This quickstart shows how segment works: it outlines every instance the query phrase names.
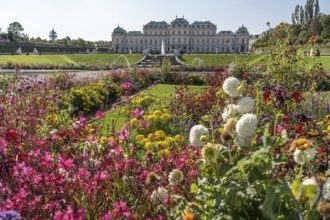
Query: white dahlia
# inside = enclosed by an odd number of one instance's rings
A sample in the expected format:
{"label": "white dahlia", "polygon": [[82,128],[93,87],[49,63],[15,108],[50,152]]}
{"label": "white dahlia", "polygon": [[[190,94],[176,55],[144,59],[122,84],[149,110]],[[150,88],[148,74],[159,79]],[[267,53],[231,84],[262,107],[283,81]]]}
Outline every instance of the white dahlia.
{"label": "white dahlia", "polygon": [[223,89],[225,93],[232,97],[237,97],[239,95],[238,88],[240,84],[240,82],[237,78],[233,77],[230,77],[226,79],[223,84]]}
{"label": "white dahlia", "polygon": [[238,108],[238,111],[241,113],[246,113],[251,112],[254,108],[254,100],[252,98],[248,97],[244,97],[240,99],[237,104]]}
{"label": "white dahlia", "polygon": [[166,197],[168,193],[166,189],[162,187],[159,187],[155,190],[154,190],[151,196],[151,198],[153,202],[155,205],[164,204],[165,202]]}
{"label": "white dahlia", "polygon": [[244,114],[238,121],[236,124],[236,130],[237,134],[241,137],[252,137],[254,134],[257,128],[258,119],[257,118],[255,115],[248,113],[249,114]]}
{"label": "white dahlia", "polygon": [[328,200],[330,200],[330,179],[328,178],[325,184],[325,187],[323,188],[324,190],[324,197]]}
{"label": "white dahlia", "polygon": [[190,131],[190,135],[189,138],[191,145],[198,147],[200,147],[204,145],[205,143],[206,142],[202,141],[201,140],[202,135],[206,135],[208,134],[208,130],[205,126],[201,125],[196,125],[192,127]]}
{"label": "white dahlia", "polygon": [[211,143],[207,143],[202,149],[202,150],[201,154],[203,159],[210,163],[216,163],[217,161],[218,153],[219,155],[220,146],[217,146]]}
{"label": "white dahlia", "polygon": [[183,179],[183,175],[182,171],[181,171],[178,169],[174,169],[169,175],[168,177],[170,185],[179,185],[180,183]]}
{"label": "white dahlia", "polygon": [[[297,149],[295,150],[294,155],[294,161],[299,164],[303,164],[310,160],[314,158],[316,154],[316,150],[313,148],[308,148],[310,149],[302,150],[304,151]],[[306,159],[305,158],[302,153],[303,151],[306,157]],[[307,161],[306,160],[307,159]]]}
{"label": "white dahlia", "polygon": [[238,115],[239,111],[238,110],[238,106],[233,104],[229,104],[224,110],[223,114],[222,115],[223,120],[226,121],[230,118],[234,118]]}

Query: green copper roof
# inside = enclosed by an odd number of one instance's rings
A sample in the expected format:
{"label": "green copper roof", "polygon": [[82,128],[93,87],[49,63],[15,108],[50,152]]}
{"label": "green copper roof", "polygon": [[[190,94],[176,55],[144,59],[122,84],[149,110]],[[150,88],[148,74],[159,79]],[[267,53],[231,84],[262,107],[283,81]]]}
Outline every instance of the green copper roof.
{"label": "green copper roof", "polygon": [[113,33],[120,34],[126,34],[127,32],[122,28],[118,26],[119,27],[116,27],[113,31]]}
{"label": "green copper roof", "polygon": [[130,31],[126,34],[129,35],[142,35],[142,32],[140,31]]}
{"label": "green copper roof", "polygon": [[182,18],[177,18],[171,22],[171,27],[189,27],[189,23],[186,19]]}
{"label": "green copper roof", "polygon": [[242,25],[241,28],[240,26],[236,32],[238,34],[248,34],[248,31],[246,27]]}
{"label": "green copper roof", "polygon": [[150,22],[143,26],[146,28],[165,28],[169,27],[169,24],[167,22],[163,21],[158,22],[154,21],[150,21]]}
{"label": "green copper roof", "polygon": [[213,22],[207,21],[194,21],[191,25],[191,27],[197,27],[201,28],[202,27],[207,28],[208,26],[208,28],[212,27],[214,28],[217,26],[212,23]]}

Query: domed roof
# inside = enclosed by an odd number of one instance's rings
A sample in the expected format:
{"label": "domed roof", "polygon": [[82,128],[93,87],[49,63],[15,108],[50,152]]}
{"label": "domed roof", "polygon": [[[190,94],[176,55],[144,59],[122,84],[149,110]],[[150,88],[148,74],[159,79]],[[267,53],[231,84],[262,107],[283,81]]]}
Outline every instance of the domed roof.
{"label": "domed roof", "polygon": [[175,17],[177,18],[171,22],[171,27],[189,27],[189,23],[186,19],[182,18]]}
{"label": "domed roof", "polygon": [[118,26],[119,27],[117,27],[113,30],[113,34],[126,34],[127,32],[122,28]]}
{"label": "domed roof", "polygon": [[248,34],[248,32],[247,28],[243,25],[241,27],[240,26],[236,32],[238,34]]}

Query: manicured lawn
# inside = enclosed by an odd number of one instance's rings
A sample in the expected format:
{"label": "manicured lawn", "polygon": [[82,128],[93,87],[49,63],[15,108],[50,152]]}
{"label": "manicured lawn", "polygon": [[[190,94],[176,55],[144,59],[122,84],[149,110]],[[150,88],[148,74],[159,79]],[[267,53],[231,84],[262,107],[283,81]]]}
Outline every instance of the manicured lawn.
{"label": "manicured lawn", "polygon": [[184,62],[187,64],[198,64],[198,59],[203,59],[205,65],[227,65],[234,61],[235,61],[236,57],[249,63],[254,64],[258,63],[262,57],[262,55],[250,54],[194,54],[192,55],[183,55],[182,60]]}
{"label": "manicured lawn", "polygon": [[[0,63],[5,63],[12,62],[10,63],[31,64],[112,64],[114,60],[119,58],[120,54],[70,54],[66,55],[10,55],[0,55]],[[127,58],[130,64],[135,63],[143,58],[141,55],[133,54],[125,54],[124,56]],[[119,60],[119,64],[126,65],[125,57],[121,57]]]}
{"label": "manicured lawn", "polygon": [[[137,98],[140,96],[151,95],[157,98],[162,101],[158,103],[161,105],[167,105],[169,102],[171,97],[175,96],[175,92],[179,86],[178,85],[160,84],[155,86],[148,90],[141,92],[141,93]],[[123,126],[127,119],[128,118],[121,114],[125,107],[123,106],[114,111],[114,112],[106,114],[104,121],[96,121],[97,124],[102,127],[102,132],[104,135],[107,131],[106,127],[107,124],[111,126],[113,120],[115,123],[115,130],[118,131]],[[199,91],[204,87],[200,86],[196,86],[193,85],[189,86],[191,92],[197,92]]]}
{"label": "manicured lawn", "polygon": [[[194,64],[198,65],[198,60],[201,59],[203,60],[205,65],[228,65],[232,62],[237,58],[241,59],[243,61],[247,62],[247,64],[252,65],[264,64],[263,59],[266,55],[248,54],[194,54],[192,55],[183,55],[182,60],[184,62],[187,64]],[[326,71],[330,72],[330,56],[324,56],[320,57],[322,64]],[[309,64],[312,65],[314,61],[315,57],[310,57],[310,59]]]}

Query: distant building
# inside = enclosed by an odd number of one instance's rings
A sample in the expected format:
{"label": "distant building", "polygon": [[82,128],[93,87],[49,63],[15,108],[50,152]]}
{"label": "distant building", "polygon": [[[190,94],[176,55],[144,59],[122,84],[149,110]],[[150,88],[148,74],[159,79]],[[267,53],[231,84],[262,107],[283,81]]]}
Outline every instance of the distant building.
{"label": "distant building", "polygon": [[112,51],[120,53],[127,53],[131,51],[136,53],[140,53],[146,49],[148,49],[152,52],[160,52],[161,48],[161,42],[164,41],[165,49],[166,53],[178,50],[189,53],[238,53],[247,52],[249,49],[249,34],[247,28],[242,25],[234,34],[232,31],[221,31],[217,33],[217,26],[209,21],[196,21],[190,24],[185,18],[177,18],[169,24],[164,21],[159,22],[151,21],[143,26],[143,33],[140,31],[127,31],[119,26],[114,29],[112,35]]}
{"label": "distant building", "polygon": [[257,41],[260,35],[251,35],[249,41],[249,51],[252,51],[253,47],[252,49],[254,43]]}

